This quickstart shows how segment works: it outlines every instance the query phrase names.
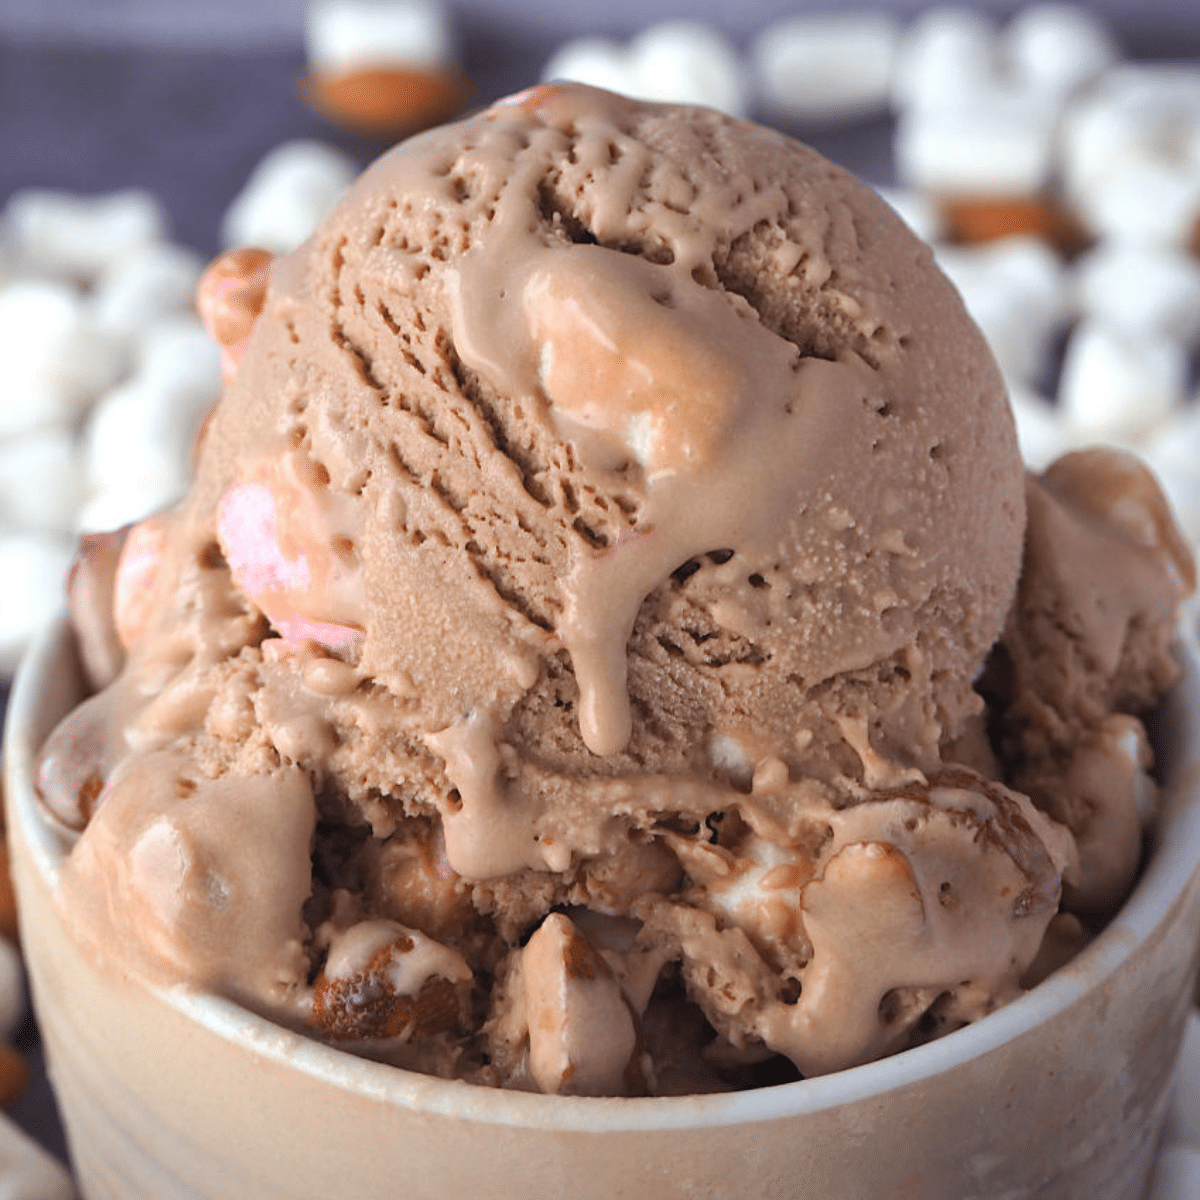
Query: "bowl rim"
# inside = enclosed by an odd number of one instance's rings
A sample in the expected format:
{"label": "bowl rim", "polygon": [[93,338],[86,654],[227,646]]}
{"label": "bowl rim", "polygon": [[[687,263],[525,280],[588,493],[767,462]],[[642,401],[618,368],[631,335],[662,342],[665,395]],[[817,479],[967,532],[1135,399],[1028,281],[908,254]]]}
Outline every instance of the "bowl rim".
{"label": "bowl rim", "polygon": [[[1124,966],[1164,922],[1200,867],[1200,651],[1195,632],[1195,612],[1188,606],[1175,643],[1184,673],[1164,702],[1161,721],[1175,750],[1148,864],[1131,897],[1100,935],[1070,963],[1027,993],[979,1021],[929,1043],[871,1063],[822,1076],[753,1090],[677,1097],[636,1098],[553,1096],[491,1088],[428,1076],[350,1054],[273,1023],[234,1002],[181,985],[146,989],[175,1011],[247,1052],[361,1096],[403,1109],[509,1127],[560,1132],[613,1133],[698,1129],[781,1120],[881,1098],[893,1090],[932,1078],[996,1051],[1062,1014]],[[4,731],[4,763],[8,808],[41,877],[52,889],[70,841],[42,810],[31,783],[36,750],[30,742],[41,711],[42,680],[52,671],[65,671],[74,657],[66,621],[61,614],[44,626],[24,657],[14,681]]]}

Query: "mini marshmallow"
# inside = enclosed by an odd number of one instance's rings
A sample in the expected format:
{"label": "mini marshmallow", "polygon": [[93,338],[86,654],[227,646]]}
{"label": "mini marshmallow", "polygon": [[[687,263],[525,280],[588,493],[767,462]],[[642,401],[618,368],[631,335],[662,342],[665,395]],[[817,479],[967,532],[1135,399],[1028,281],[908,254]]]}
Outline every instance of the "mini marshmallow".
{"label": "mini marshmallow", "polygon": [[[215,400],[218,386],[211,384],[214,371],[219,382],[219,358],[215,368],[210,360],[204,379],[185,369],[172,376],[179,365],[162,348],[170,346],[170,337],[161,337],[140,374],[106,396],[97,406],[85,432],[86,473],[91,496],[81,517],[82,529],[106,529],[135,520],[180,498],[189,483],[192,451],[197,431]],[[162,361],[155,364],[155,352]]]}
{"label": "mini marshmallow", "polygon": [[736,117],[744,117],[748,110],[747,84],[740,59],[728,42],[712,28],[691,21],[677,20],[654,25],[633,39],[629,48],[637,75],[639,97],[654,101],[703,104]]}
{"label": "mini marshmallow", "polygon": [[443,6],[430,0],[312,0],[307,9],[306,32],[309,63],[317,71],[334,75],[372,68],[440,69],[451,62],[454,52],[453,39],[446,11]]}
{"label": "mini marshmallow", "polygon": [[1054,406],[1044,397],[1021,382],[1009,380],[1008,387],[1022,458],[1031,470],[1041,471],[1070,448],[1070,441]]}
{"label": "mini marshmallow", "polygon": [[672,21],[650,27],[626,46],[603,38],[586,38],[566,43],[547,63],[541,75],[544,80],[569,80],[603,88],[645,100],[709,105],[735,116],[744,116],[747,110],[747,87],[741,63],[730,45],[716,31],[689,21]]}
{"label": "mini marshmallow", "polygon": [[878,193],[918,237],[927,242],[935,242],[944,236],[944,222],[939,205],[926,193],[912,189],[885,187],[878,187]]}
{"label": "mini marshmallow", "polygon": [[91,300],[91,315],[99,327],[128,341],[138,336],[146,325],[165,315],[190,310],[203,266],[199,256],[187,248],[169,243],[155,243],[146,246],[113,264],[100,276]]}
{"label": "mini marshmallow", "polygon": [[887,109],[899,41],[899,26],[891,16],[884,13],[788,17],[769,26],[752,43],[751,58],[764,108],[774,117],[814,121],[840,120],[864,117]]}
{"label": "mini marshmallow", "polygon": [[1073,284],[1074,304],[1083,315],[1096,318],[1108,325],[1132,336],[1159,334],[1192,345],[1200,338],[1200,266],[1192,256],[1173,249],[1103,244],[1080,260],[1075,269]]}
{"label": "mini marshmallow", "polygon": [[928,10],[915,20],[901,39],[894,69],[893,100],[898,109],[947,110],[960,104],[976,90],[995,85],[998,66],[998,39],[995,24],[983,14],[968,9],[942,8]]}
{"label": "mini marshmallow", "polygon": [[1142,336],[1131,338],[1096,321],[1085,321],[1076,328],[1067,344],[1057,397],[1068,429],[1074,437],[1135,443],[1168,418],[1182,403],[1188,365],[1185,353],[1178,344],[1167,339]]}
{"label": "mini marshmallow", "polygon": [[0,358],[5,368],[5,403],[0,406],[0,438],[48,425],[73,421],[89,400],[113,382],[123,365],[119,346],[89,319],[82,300],[72,287],[50,280],[20,280],[0,289]]}
{"label": "mini marshmallow", "polygon": [[0,443],[0,524],[34,532],[70,534],[74,532],[77,510],[82,498],[82,487],[80,454],[71,435],[57,431],[48,431],[19,439]]}
{"label": "mini marshmallow", "polygon": [[[1200,164],[1200,72],[1190,68],[1124,65],[1108,72],[1096,88],[1067,107],[1062,126],[1060,152],[1063,180],[1068,194],[1080,208],[1089,211],[1098,205],[1097,196],[1126,174],[1136,175],[1154,164],[1183,177],[1195,174]],[[1170,200],[1169,192],[1146,207]],[[1108,207],[1125,201],[1108,200]]]}
{"label": "mini marshmallow", "polygon": [[138,348],[134,378],[163,395],[174,397],[174,408],[187,408],[189,423],[196,414],[202,417],[220,396],[222,382],[220,350],[200,319],[191,315],[179,315],[162,319],[145,329]]}
{"label": "mini marshmallow", "polygon": [[0,1114],[0,1163],[2,1167],[2,1200],[76,1200],[77,1193],[65,1168],[40,1145],[6,1116]]}
{"label": "mini marshmallow", "polygon": [[16,947],[4,937],[0,937],[0,1037],[9,1042],[24,1020],[27,1010],[25,974],[20,954]]}
{"label": "mini marshmallow", "polygon": [[164,238],[167,224],[160,203],[147,192],[131,189],[93,198],[44,189],[27,189],[12,195],[3,215],[6,231],[22,267],[29,272],[41,272],[89,280],[136,249]]}
{"label": "mini marshmallow", "polygon": [[1077,204],[1087,224],[1099,238],[1141,247],[1186,247],[1200,218],[1200,164],[1177,164],[1145,156],[1127,161],[1123,166],[1077,198]]}
{"label": "mini marshmallow", "polygon": [[1061,328],[1066,312],[1066,296],[1062,267],[1056,255],[1040,240],[1022,234],[971,248],[944,247],[937,250],[938,263],[956,285],[973,319],[980,327],[1006,376],[1025,383],[1039,376],[1045,367],[1051,340]]}
{"label": "mini marshmallow", "polygon": [[225,246],[254,246],[280,254],[290,252],[302,243],[332,209],[357,174],[355,163],[336,150],[315,141],[295,140],[276,147],[263,158],[224,216],[221,233]]}
{"label": "mini marshmallow", "polygon": [[1019,85],[1052,95],[1064,95],[1093,80],[1118,60],[1117,50],[1105,25],[1085,9],[1071,4],[1032,4],[1016,14],[1002,34],[1002,52]]}
{"label": "mini marshmallow", "polygon": [[628,51],[622,44],[605,38],[587,37],[566,42],[547,62],[542,72],[542,80],[547,81],[561,80],[581,83],[626,95],[635,95],[638,84]]}
{"label": "mini marshmallow", "polygon": [[1057,110],[1038,98],[1008,89],[996,87],[976,90],[953,106],[939,109],[915,108],[901,115],[893,144],[897,173],[902,182],[914,188],[949,194],[991,196],[1028,196],[1043,190],[1051,175]]}
{"label": "mini marshmallow", "polygon": [[48,616],[63,605],[66,576],[73,560],[72,546],[64,540],[26,533],[0,534],[0,578],[6,582],[0,594],[0,673],[12,674],[28,640],[43,624]]}

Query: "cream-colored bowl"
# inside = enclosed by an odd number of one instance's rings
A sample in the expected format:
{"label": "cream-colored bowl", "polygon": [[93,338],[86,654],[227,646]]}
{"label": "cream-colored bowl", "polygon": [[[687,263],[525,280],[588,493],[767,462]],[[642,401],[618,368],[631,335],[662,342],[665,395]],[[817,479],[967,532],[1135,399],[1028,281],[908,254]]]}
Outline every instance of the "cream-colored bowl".
{"label": "cream-colored bowl", "polygon": [[24,664],[11,700],[5,744],[8,817],[23,936],[38,1017],[83,1194],[90,1200],[284,1200],[403,1196],[418,1200],[455,1200],[785,1198],[1132,1200],[1144,1191],[1195,979],[1200,926],[1200,673],[1194,646],[1187,648],[1187,675],[1164,706],[1158,735],[1170,788],[1153,855],[1134,896],[1103,934],[1075,961],[1017,1002],[971,1027],[884,1061],[822,1078],[745,1093],[671,1099],[584,1099],[509,1093],[428,1078],[352,1057],[274,1026],[227,1002],[182,990],[152,990],[120,975],[120,949],[104,964],[82,954],[53,898],[65,844],[39,808],[30,780],[37,748],[80,691],[72,644],[59,625],[42,637]]}

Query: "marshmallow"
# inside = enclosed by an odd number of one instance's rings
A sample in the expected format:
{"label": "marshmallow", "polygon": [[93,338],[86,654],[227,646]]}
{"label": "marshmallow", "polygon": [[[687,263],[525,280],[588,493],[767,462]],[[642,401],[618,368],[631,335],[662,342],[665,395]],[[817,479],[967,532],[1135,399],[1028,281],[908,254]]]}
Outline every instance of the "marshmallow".
{"label": "marshmallow", "polygon": [[1094,188],[1077,197],[1077,203],[1088,225],[1101,238],[1146,247],[1183,247],[1188,244],[1200,215],[1200,167],[1170,163],[1147,157],[1126,162],[1123,168],[1107,177]]}
{"label": "marshmallow", "polygon": [[1171,249],[1104,244],[1089,254],[1076,265],[1073,282],[1074,304],[1085,316],[1093,317],[1134,337],[1159,334],[1192,345],[1200,338],[1200,265],[1189,255]]}
{"label": "marshmallow", "polygon": [[859,118],[887,109],[900,32],[896,21],[885,13],[858,13],[852,15],[792,16],[769,26],[755,39],[750,51],[764,109],[774,117],[818,121]]}
{"label": "marshmallow", "polygon": [[49,431],[0,444],[0,523],[24,530],[68,535],[74,532],[77,510],[83,495],[79,452],[71,435],[57,431]]}
{"label": "marshmallow", "polygon": [[944,223],[939,205],[925,193],[910,189],[886,187],[878,187],[878,193],[918,237],[927,242],[935,242],[944,235]]}
{"label": "marshmallow", "polygon": [[160,204],[147,192],[132,189],[92,198],[43,189],[28,189],[14,194],[5,210],[5,227],[21,265],[28,271],[70,276],[89,280],[136,249],[164,238],[166,223]]}
{"label": "marshmallow", "polygon": [[45,280],[22,280],[0,289],[0,361],[4,362],[6,401],[0,408],[0,437],[11,436],[45,426],[73,422],[90,399],[112,383],[122,366],[122,356],[116,343],[90,320],[76,291],[61,283]]}
{"label": "marshmallow", "polygon": [[587,37],[566,42],[546,63],[541,76],[544,81],[559,80],[577,82],[627,95],[633,95],[638,85],[626,48],[618,42],[598,37]]}
{"label": "marshmallow", "polygon": [[957,286],[970,313],[983,332],[1005,375],[1025,383],[1037,377],[1044,369],[1051,340],[1061,327],[1067,307],[1062,267],[1056,255],[1039,240],[1026,236],[1013,236],[972,248],[939,248],[938,263]]}
{"label": "marshmallow", "polygon": [[708,27],[688,21],[673,21],[651,26],[626,46],[601,38],[589,38],[567,43],[548,61],[542,73],[543,80],[569,80],[603,87],[626,95],[652,101],[703,104],[736,116],[745,116],[748,107],[747,86],[740,59],[725,39]]}
{"label": "marshmallow", "polygon": [[190,309],[202,269],[201,259],[193,251],[170,243],[155,243],[141,248],[108,267],[98,280],[91,302],[91,315],[99,327],[128,341],[137,337],[146,325],[165,315]]}
{"label": "marshmallow", "polygon": [[1163,338],[1144,337],[1130,338],[1095,321],[1086,321],[1077,327],[1067,345],[1061,374],[1058,397],[1068,429],[1077,437],[1125,442],[1137,442],[1181,406],[1187,373],[1186,354],[1178,344]]}
{"label": "marshmallow", "polygon": [[111,529],[142,517],[180,498],[189,483],[192,448],[199,428],[220,391],[220,354],[205,335],[203,348],[193,339],[198,322],[180,322],[157,330],[148,338],[138,375],[106,396],[97,406],[85,432],[86,475],[92,494],[83,512],[81,528],[88,530]]}
{"label": "marshmallow", "polygon": [[1019,85],[1052,95],[1064,95],[1091,81],[1117,61],[1117,52],[1111,37],[1103,23],[1082,7],[1053,3],[1029,5],[1014,16],[1002,35],[1002,52]]}
{"label": "marshmallow", "polygon": [[0,1115],[0,1161],[3,1165],[3,1200],[76,1200],[77,1193],[65,1168],[8,1117]]}
{"label": "marshmallow", "polygon": [[1044,397],[1021,382],[1009,380],[1008,389],[1023,461],[1032,470],[1040,472],[1063,453],[1070,449],[1070,441],[1054,406]]}
{"label": "marshmallow", "polygon": [[1040,192],[1050,180],[1057,110],[1040,99],[1009,89],[994,87],[969,93],[953,106],[935,109],[915,108],[903,114],[898,123],[894,145],[897,175],[909,187],[950,194],[1024,196]]}
{"label": "marshmallow", "polygon": [[1061,132],[1062,173],[1067,192],[1100,235],[1145,244],[1183,244],[1191,232],[1189,221],[1196,216],[1200,173],[1200,72],[1187,68],[1122,66],[1110,72],[1094,91],[1068,108]]}
{"label": "marshmallow", "polygon": [[25,975],[19,950],[6,938],[0,936],[0,1037],[9,1042],[24,1020],[27,1010]]}
{"label": "marshmallow", "polygon": [[309,62],[315,71],[336,75],[373,67],[398,67],[412,69],[440,69],[452,60],[454,53],[453,38],[445,8],[432,0],[312,0],[307,9],[306,32]]}
{"label": "marshmallow", "polygon": [[916,19],[902,38],[894,70],[893,101],[899,109],[945,110],[960,104],[975,91],[994,84],[998,67],[997,31],[993,22],[981,13],[959,8],[930,9]]}
{"label": "marshmallow", "polygon": [[629,47],[637,68],[640,96],[653,101],[692,103],[710,106],[736,117],[744,117],[748,110],[748,90],[741,61],[729,43],[712,28],[690,21],[678,20],[664,22],[651,27],[633,39]]}
{"label": "marshmallow", "polygon": [[289,253],[310,236],[320,222],[332,209],[358,172],[355,165],[348,157],[329,147],[315,141],[297,140],[282,144],[268,153],[258,165],[224,216],[221,233],[225,246],[254,246],[276,253]]}
{"label": "marshmallow", "polygon": [[14,669],[27,641],[63,603],[65,581],[73,558],[72,548],[65,541],[33,534],[0,534],[0,578],[6,583],[0,594],[0,671],[9,675]]}
{"label": "marshmallow", "polygon": [[185,417],[190,429],[198,418],[203,417],[220,396],[222,378],[220,351],[202,322],[196,316],[173,316],[155,323],[145,331],[139,346],[134,377],[162,394],[176,398],[176,410],[181,406],[187,410]]}

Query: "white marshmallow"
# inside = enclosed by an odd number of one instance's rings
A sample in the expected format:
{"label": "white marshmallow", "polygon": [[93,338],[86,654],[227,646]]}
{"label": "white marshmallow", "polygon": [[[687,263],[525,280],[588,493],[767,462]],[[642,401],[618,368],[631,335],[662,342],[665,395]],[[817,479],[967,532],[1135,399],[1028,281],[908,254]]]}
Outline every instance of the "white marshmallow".
{"label": "white marshmallow", "polygon": [[721,35],[706,26],[688,21],[669,21],[650,27],[626,45],[596,36],[567,42],[548,61],[542,72],[543,80],[567,80],[589,84],[644,100],[708,105],[735,116],[745,116],[748,107],[746,75],[735,51]]}
{"label": "white marshmallow", "polygon": [[21,266],[27,271],[66,275],[88,280],[132,251],[165,237],[166,222],[160,203],[147,192],[131,189],[93,198],[44,189],[28,189],[14,194],[5,210],[5,227]]}
{"label": "white marshmallow", "polygon": [[0,535],[0,577],[6,584],[0,591],[0,673],[11,675],[29,638],[63,605],[65,580],[73,558],[72,547],[65,541],[33,534],[12,532]]}
{"label": "white marshmallow", "polygon": [[175,409],[185,408],[203,415],[220,396],[222,385],[220,350],[201,321],[196,316],[179,315],[163,318],[144,330],[137,352],[135,379],[170,400]]}
{"label": "white marshmallow", "polygon": [[609,39],[594,37],[587,37],[566,42],[547,62],[542,72],[542,80],[547,81],[559,80],[577,82],[627,95],[635,94],[637,82],[628,51],[623,45]]}
{"label": "white marshmallow", "polygon": [[142,248],[110,266],[98,280],[91,304],[91,314],[100,327],[128,340],[138,336],[146,325],[167,314],[192,309],[195,292],[203,267],[200,257],[188,248],[168,243],[155,243]]}
{"label": "white marshmallow", "polygon": [[938,263],[957,286],[970,313],[983,332],[1006,377],[1026,383],[1038,377],[1045,368],[1050,342],[1062,326],[1066,312],[1066,295],[1062,267],[1057,257],[1042,241],[1023,235],[1000,239],[987,245],[969,248],[943,247],[937,250]]}
{"label": "white marshmallow", "polygon": [[72,422],[90,399],[112,383],[122,367],[122,355],[116,342],[89,319],[83,301],[71,286],[48,280],[20,280],[0,289],[0,358],[5,370],[5,400],[0,406],[0,438],[47,425]]}
{"label": "white marshmallow", "polygon": [[1134,443],[1153,430],[1181,406],[1187,373],[1187,358],[1179,344],[1164,338],[1124,336],[1095,320],[1079,324],[1067,344],[1057,396],[1069,431],[1076,437]]}
{"label": "white marshmallow", "polygon": [[222,239],[226,246],[254,246],[279,254],[290,252],[310,236],[320,222],[333,208],[357,173],[355,165],[348,157],[330,147],[314,141],[297,140],[282,144],[268,153],[254,170],[242,191],[233,201],[222,222]]}
{"label": "white marshmallow", "polygon": [[1063,181],[1070,196],[1098,234],[1144,244],[1182,244],[1190,233],[1190,221],[1195,218],[1200,175],[1200,72],[1190,68],[1123,66],[1110,71],[1093,91],[1069,107],[1061,131],[1061,158]]}
{"label": "white marshmallow", "polygon": [[918,237],[929,243],[937,241],[944,235],[945,225],[940,208],[933,198],[921,191],[903,188],[878,187],[878,193]]}
{"label": "white marshmallow", "polygon": [[998,39],[995,24],[983,14],[968,9],[942,8],[927,10],[915,20],[901,39],[894,71],[893,98],[895,105],[902,110],[913,108],[944,110],[961,103],[978,89],[992,86],[996,80],[998,64]]}
{"label": "white marshmallow", "polygon": [[76,1200],[77,1193],[65,1168],[32,1138],[24,1132],[7,1116],[0,1115],[0,1161],[3,1165],[3,1200]]}
{"label": "white marshmallow", "polygon": [[1047,3],[1029,5],[1013,17],[1002,35],[1002,50],[1019,85],[1052,95],[1064,95],[1097,77],[1118,59],[1117,50],[1105,25],[1085,9],[1075,5]]}
{"label": "white marshmallow", "polygon": [[312,0],[307,9],[306,32],[309,63],[319,72],[335,75],[376,67],[439,70],[449,64],[453,57],[453,39],[445,7],[431,0]]}
{"label": "white marshmallow", "polygon": [[0,523],[27,531],[71,535],[75,530],[77,509],[82,499],[82,476],[80,455],[72,435],[57,431],[49,431],[0,444]]}
{"label": "white marshmallow", "polygon": [[190,478],[193,448],[197,431],[221,392],[219,357],[197,321],[180,318],[160,324],[146,339],[138,373],[127,383],[102,398],[85,430],[86,473],[91,495],[81,518],[81,529],[112,528],[172,503],[184,493]]}
{"label": "white marshmallow", "polygon": [[1188,244],[1200,215],[1200,166],[1175,164],[1147,157],[1127,161],[1122,169],[1109,175],[1094,188],[1077,197],[1077,203],[1087,224],[1100,238],[1143,247],[1183,247]]}
{"label": "white marshmallow", "polygon": [[16,947],[5,938],[0,937],[0,1036],[9,1042],[18,1030],[27,1012],[27,1004],[25,974],[20,954]]}
{"label": "white marshmallow", "polygon": [[1200,265],[1192,256],[1176,250],[1104,243],[1080,260],[1075,269],[1073,283],[1074,303],[1080,312],[1134,336],[1160,334],[1191,345],[1200,337]]}
{"label": "white marshmallow", "polygon": [[1055,408],[1047,399],[1022,383],[1009,380],[1008,387],[1022,457],[1029,469],[1040,472],[1070,448],[1070,441]]}
{"label": "white marshmallow", "polygon": [[653,25],[631,41],[630,50],[635,66],[640,96],[652,100],[706,105],[736,117],[744,117],[748,110],[748,89],[741,61],[729,43],[713,29],[691,21],[679,20]]}
{"label": "white marshmallow", "polygon": [[896,20],[883,12],[840,15],[788,17],[765,28],[752,43],[751,59],[758,81],[760,97],[767,112],[776,117],[817,121],[859,118],[887,109],[899,41],[899,28]]}
{"label": "white marshmallow", "polygon": [[947,194],[1021,196],[1039,193],[1051,177],[1057,111],[1040,99],[1010,89],[996,88],[975,90],[954,106],[937,109],[915,108],[903,114],[898,122],[894,144],[897,175],[909,187]]}

